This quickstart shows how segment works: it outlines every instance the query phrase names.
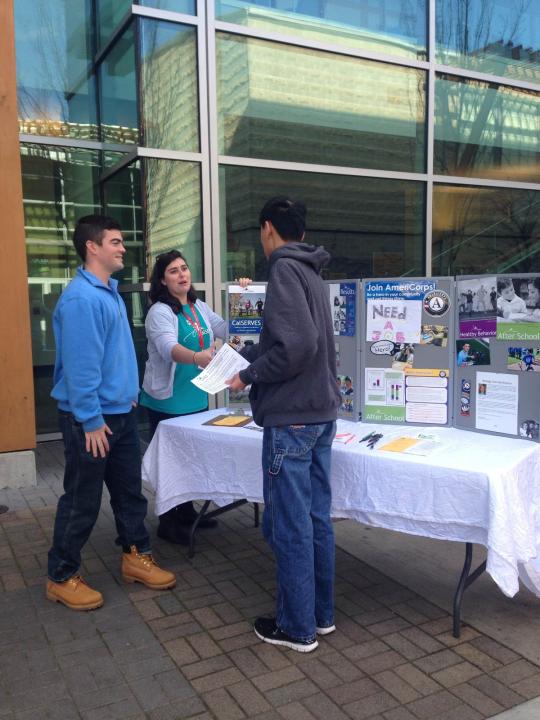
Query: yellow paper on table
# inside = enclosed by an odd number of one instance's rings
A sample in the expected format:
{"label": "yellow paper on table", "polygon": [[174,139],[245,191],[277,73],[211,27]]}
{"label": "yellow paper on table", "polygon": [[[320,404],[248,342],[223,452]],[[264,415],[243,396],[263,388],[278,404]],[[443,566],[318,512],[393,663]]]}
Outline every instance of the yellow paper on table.
{"label": "yellow paper on table", "polygon": [[381,447],[378,449],[382,450],[394,452],[404,452],[421,441],[417,438],[405,437],[401,437],[394,440]]}
{"label": "yellow paper on table", "polygon": [[218,426],[228,426],[230,427],[241,426],[249,423],[252,419],[250,416],[240,415],[242,416],[234,415],[222,415],[224,416],[219,416],[203,424]]}

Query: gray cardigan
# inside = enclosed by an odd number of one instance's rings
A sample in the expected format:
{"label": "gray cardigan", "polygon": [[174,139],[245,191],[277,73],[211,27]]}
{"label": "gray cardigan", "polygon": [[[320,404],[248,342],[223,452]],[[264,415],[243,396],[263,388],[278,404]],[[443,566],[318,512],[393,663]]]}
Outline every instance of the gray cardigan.
{"label": "gray cardigan", "polygon": [[[174,346],[178,344],[178,318],[170,306],[161,302],[157,302],[149,308],[145,323],[145,327],[147,338],[148,359],[146,363],[142,386],[146,393],[156,399],[166,399],[172,397],[176,364],[172,359],[171,353]],[[225,340],[227,328],[225,320],[211,309],[205,302],[197,299],[195,305],[201,314],[208,329],[210,344],[214,341],[214,336]]]}

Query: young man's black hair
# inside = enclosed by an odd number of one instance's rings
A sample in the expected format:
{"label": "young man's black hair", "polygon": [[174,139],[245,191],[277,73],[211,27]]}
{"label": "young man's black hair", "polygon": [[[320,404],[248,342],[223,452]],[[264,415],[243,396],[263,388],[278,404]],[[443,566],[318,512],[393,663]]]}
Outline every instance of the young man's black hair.
{"label": "young man's black hair", "polygon": [[306,206],[300,201],[294,201],[284,196],[277,196],[267,201],[260,213],[259,219],[259,223],[262,228],[267,221],[270,222],[283,240],[288,241],[302,241],[305,233],[306,219]]}

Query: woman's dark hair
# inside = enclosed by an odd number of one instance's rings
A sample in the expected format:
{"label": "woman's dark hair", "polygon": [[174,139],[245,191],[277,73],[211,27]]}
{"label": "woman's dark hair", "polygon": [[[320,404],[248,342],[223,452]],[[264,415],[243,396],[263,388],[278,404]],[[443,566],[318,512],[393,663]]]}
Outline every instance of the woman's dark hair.
{"label": "woman's dark hair", "polygon": [[260,213],[259,220],[259,224],[261,229],[267,221],[270,221],[282,239],[286,241],[302,241],[305,231],[307,209],[302,201],[296,201],[284,196],[277,196],[267,201]]}
{"label": "woman's dark hair", "polygon": [[[177,315],[182,310],[180,301],[171,294],[166,286],[162,282],[167,267],[175,260],[180,259],[187,263],[183,255],[178,250],[172,250],[156,257],[150,278],[150,285],[149,296],[151,304],[161,302],[168,305]],[[196,293],[192,285],[191,285],[188,291],[187,298],[188,302],[193,303],[196,301],[197,297]]]}

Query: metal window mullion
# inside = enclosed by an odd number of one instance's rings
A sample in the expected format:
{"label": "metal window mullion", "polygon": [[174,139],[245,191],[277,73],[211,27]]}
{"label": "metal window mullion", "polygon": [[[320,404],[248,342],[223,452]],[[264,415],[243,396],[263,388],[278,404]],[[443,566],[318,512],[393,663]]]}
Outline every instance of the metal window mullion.
{"label": "metal window mullion", "polygon": [[540,183],[528,183],[512,181],[500,181],[489,179],[478,178],[469,176],[456,176],[434,175],[433,182],[439,184],[448,184],[475,187],[481,187],[498,189],[502,190],[506,189],[527,190],[540,191]]}
{"label": "metal window mullion", "polygon": [[114,152],[127,152],[126,148],[133,148],[133,145],[128,145],[108,143],[104,143],[100,141],[87,140],[83,139],[49,136],[40,136],[23,133],[19,133],[19,139],[20,143],[25,143],[43,145],[55,145],[61,147],[66,147],[93,150],[106,150]]}
{"label": "metal window mullion", "polygon": [[382,170],[373,168],[361,168],[346,166],[335,166],[307,163],[269,160],[260,158],[250,158],[235,156],[218,155],[218,161],[220,165],[227,165],[265,169],[281,170],[338,175],[396,180],[426,181],[427,173],[420,173]]}
{"label": "metal window mullion", "polygon": [[434,63],[434,69],[436,73],[455,76],[475,80],[492,84],[497,84],[512,88],[522,89],[540,93],[540,84],[526,82],[503,76],[493,75],[456,67]]}
{"label": "metal window mullion", "polygon": [[206,7],[206,32],[207,86],[208,136],[208,157],[210,182],[212,258],[213,280],[213,291],[212,300],[214,309],[221,309],[221,245],[219,193],[219,165],[220,159],[218,141],[217,72],[215,7],[213,2],[207,2]]}
{"label": "metal window mullion", "polygon": [[157,148],[145,147],[137,146],[136,151],[137,156],[143,158],[149,158],[171,160],[177,160],[187,162],[201,162],[203,155],[199,152],[181,151]]}
{"label": "metal window mullion", "polygon": [[427,85],[425,94],[426,102],[426,162],[427,180],[425,188],[425,265],[424,270],[426,277],[431,277],[433,256],[432,247],[433,212],[433,185],[435,122],[435,75],[434,64],[436,52],[436,0],[429,0],[428,7],[428,55],[429,67],[427,75]]}
{"label": "metal window mullion", "polygon": [[193,26],[201,26],[201,18],[196,16],[178,12],[158,9],[140,5],[132,5],[131,11],[133,15],[146,18],[160,20],[185,24]]}
{"label": "metal window mullion", "polygon": [[137,154],[135,150],[131,151],[133,152],[128,153],[119,161],[112,166],[101,173],[99,180],[100,186],[104,183],[110,179],[115,175],[123,170],[127,166],[137,159]]}
{"label": "metal window mullion", "polygon": [[198,87],[199,155],[201,204],[202,220],[203,282],[207,300],[213,296],[214,284],[212,261],[212,208],[210,170],[208,160],[209,148],[207,86],[208,69],[207,58],[206,3],[198,3],[199,23],[197,30],[197,57]]}
{"label": "metal window mullion", "polygon": [[[94,58],[94,66],[97,67],[102,62],[104,58],[128,27],[132,19],[133,15],[131,9],[127,12],[105,44],[96,54]],[[99,27],[96,27],[96,31],[99,35]]]}

